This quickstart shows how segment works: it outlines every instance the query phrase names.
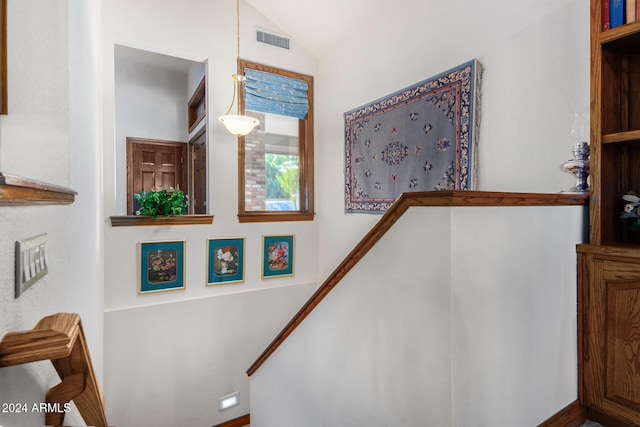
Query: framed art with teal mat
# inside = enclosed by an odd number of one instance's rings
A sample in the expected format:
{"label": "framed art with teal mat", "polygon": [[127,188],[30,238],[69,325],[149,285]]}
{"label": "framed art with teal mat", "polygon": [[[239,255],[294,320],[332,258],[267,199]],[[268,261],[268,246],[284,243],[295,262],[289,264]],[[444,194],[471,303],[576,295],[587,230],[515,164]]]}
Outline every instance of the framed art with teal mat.
{"label": "framed art with teal mat", "polygon": [[217,239],[208,239],[207,243],[208,257],[207,285],[215,285],[236,283],[240,283],[244,282],[245,246],[245,238],[219,238]]}
{"label": "framed art with teal mat", "polygon": [[262,279],[289,276],[294,276],[294,263],[295,259],[294,254],[295,250],[294,246],[296,238],[292,235],[281,235],[277,236],[263,236],[263,264]]}
{"label": "framed art with teal mat", "polygon": [[139,244],[139,263],[140,267],[139,288],[139,293],[143,294],[167,291],[185,290],[185,240],[180,241],[144,242]]}

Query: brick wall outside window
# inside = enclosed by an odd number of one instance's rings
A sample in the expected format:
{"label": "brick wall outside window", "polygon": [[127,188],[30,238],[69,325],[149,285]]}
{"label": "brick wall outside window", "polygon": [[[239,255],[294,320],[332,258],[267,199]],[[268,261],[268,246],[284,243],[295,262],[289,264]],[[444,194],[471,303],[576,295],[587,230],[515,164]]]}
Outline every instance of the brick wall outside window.
{"label": "brick wall outside window", "polygon": [[264,114],[251,112],[250,115],[259,119],[260,123],[253,132],[245,137],[245,211],[264,211],[266,208],[266,193],[267,189],[266,180],[266,165],[265,156],[266,152],[264,140]]}

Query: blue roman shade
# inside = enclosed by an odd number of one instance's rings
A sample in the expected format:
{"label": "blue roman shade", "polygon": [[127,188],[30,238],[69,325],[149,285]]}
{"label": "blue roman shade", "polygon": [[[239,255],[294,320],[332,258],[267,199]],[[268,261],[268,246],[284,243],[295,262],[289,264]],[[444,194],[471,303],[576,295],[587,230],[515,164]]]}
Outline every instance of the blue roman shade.
{"label": "blue roman shade", "polygon": [[251,69],[245,68],[245,109],[253,111],[274,114],[296,118],[302,120],[306,118],[309,108],[308,95],[308,84],[304,81],[275,74],[262,72]]}

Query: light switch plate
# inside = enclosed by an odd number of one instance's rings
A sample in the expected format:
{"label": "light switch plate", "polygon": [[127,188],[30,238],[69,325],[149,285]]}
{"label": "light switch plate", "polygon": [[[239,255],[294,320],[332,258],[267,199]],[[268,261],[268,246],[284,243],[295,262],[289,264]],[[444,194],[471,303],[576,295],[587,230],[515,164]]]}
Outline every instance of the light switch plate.
{"label": "light switch plate", "polygon": [[45,233],[20,241],[15,241],[15,298],[17,298],[36,282],[48,273],[48,268],[49,260],[47,248],[47,234]]}

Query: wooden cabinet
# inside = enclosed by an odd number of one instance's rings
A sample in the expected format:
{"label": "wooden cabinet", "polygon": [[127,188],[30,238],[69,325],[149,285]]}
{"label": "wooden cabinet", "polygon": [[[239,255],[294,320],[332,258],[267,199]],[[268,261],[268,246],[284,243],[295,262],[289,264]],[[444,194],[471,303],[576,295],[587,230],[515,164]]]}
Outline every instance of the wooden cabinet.
{"label": "wooden cabinet", "polygon": [[[640,247],[635,249],[590,245],[579,245],[579,278],[581,285],[579,289],[580,306],[581,350],[581,396],[582,404],[591,410],[590,419],[609,422],[604,425],[640,425]],[[624,422],[614,424],[607,417]]]}
{"label": "wooden cabinet", "polygon": [[580,402],[588,408],[589,418],[608,426],[640,426],[640,242],[638,233],[629,231],[630,220],[619,219],[624,207],[623,195],[630,191],[640,193],[640,22],[634,22],[609,30],[602,30],[602,11],[601,0],[591,0],[591,149],[590,244],[578,246],[579,264],[579,338]]}

